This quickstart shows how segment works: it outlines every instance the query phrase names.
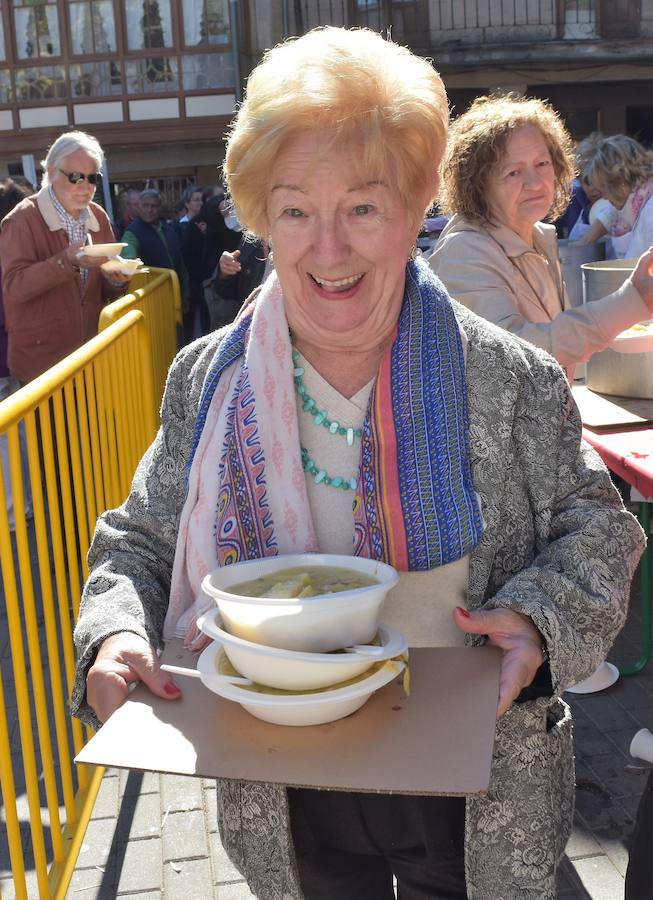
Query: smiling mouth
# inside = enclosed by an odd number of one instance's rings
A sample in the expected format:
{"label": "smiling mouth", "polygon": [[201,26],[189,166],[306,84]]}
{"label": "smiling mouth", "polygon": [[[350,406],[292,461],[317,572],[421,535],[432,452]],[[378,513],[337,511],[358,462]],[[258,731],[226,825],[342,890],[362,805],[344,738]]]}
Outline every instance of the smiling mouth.
{"label": "smiling mouth", "polygon": [[347,291],[360,282],[365,273],[361,273],[341,279],[333,280],[325,279],[309,274],[313,281],[322,289],[334,293]]}

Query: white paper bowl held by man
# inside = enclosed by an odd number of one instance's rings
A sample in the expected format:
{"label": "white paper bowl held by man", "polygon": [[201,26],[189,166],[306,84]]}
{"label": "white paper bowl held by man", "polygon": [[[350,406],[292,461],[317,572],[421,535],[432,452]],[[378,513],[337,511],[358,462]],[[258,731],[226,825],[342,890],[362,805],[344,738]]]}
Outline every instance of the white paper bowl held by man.
{"label": "white paper bowl held by man", "polygon": [[[368,644],[374,637],[378,629],[380,610],[387,592],[398,582],[399,576],[392,567],[378,561],[354,556],[322,554],[292,554],[248,561],[217,569],[207,575],[202,584],[203,591],[215,599],[227,631],[248,641],[282,649],[315,652],[328,652],[357,644]],[[335,592],[318,594],[314,596],[278,596],[284,590],[276,591],[277,584],[273,584],[272,597],[251,596],[229,593],[235,587],[254,580],[271,578],[273,583],[277,573],[284,575],[290,570],[301,571],[309,567],[312,572],[317,567],[352,571],[371,584],[344,590],[338,585]],[[342,576],[337,571],[336,580]]]}
{"label": "white paper bowl held by man", "polygon": [[116,242],[112,243],[86,244],[80,251],[80,255],[99,257],[105,256],[109,258],[113,258],[118,256],[122,250],[127,244],[123,242]]}
{"label": "white paper bowl held by man", "polygon": [[364,705],[371,695],[403,673],[406,664],[402,661],[392,660],[377,664],[371,673],[361,675],[352,683],[323,689],[318,692],[298,693],[267,693],[278,690],[257,685],[246,686],[232,683],[224,675],[225,653],[219,642],[214,642],[202,652],[197,663],[197,668],[204,685],[225,699],[239,703],[243,708],[255,717],[274,724],[296,726],[316,725],[334,721],[351,714]]}
{"label": "white paper bowl held by man", "polygon": [[233,667],[244,676],[259,684],[286,690],[309,690],[328,687],[360,675],[376,663],[401,656],[408,648],[406,639],[400,632],[380,625],[376,638],[379,644],[354,647],[347,651],[332,653],[316,653],[285,650],[247,641],[230,634],[219,627],[219,613],[216,608],[198,619],[198,627],[206,634],[220,643]]}
{"label": "white paper bowl held by man", "polygon": [[106,274],[110,275],[116,273],[132,276],[137,271],[143,267],[143,261],[139,258],[132,259],[124,258],[120,256],[116,256],[109,259],[102,264],[101,268]]}

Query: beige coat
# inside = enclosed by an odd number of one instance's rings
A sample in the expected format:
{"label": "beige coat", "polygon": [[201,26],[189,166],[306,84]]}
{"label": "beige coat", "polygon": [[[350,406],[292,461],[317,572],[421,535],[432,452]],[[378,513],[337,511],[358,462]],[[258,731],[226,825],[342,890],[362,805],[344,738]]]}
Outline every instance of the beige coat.
{"label": "beige coat", "polygon": [[534,247],[530,247],[516,233],[504,226],[482,226],[455,215],[444,230],[429,260],[430,265],[453,297],[479,315],[552,354],[570,374],[575,364],[586,361],[594,352],[604,349],[615,336],[635,323],[650,318],[648,308],[631,282],[627,282],[616,292],[582,307],[571,308],[563,283],[555,229],[550,225],[536,223],[534,230]]}

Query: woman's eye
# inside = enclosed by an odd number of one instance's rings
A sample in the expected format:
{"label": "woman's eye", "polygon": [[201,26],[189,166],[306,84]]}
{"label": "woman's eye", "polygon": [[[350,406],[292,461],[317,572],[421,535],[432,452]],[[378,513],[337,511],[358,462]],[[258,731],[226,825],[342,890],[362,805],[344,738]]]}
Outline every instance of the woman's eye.
{"label": "woman's eye", "polygon": [[540,167],[547,167],[551,165],[551,161],[549,160],[542,160],[539,164]]}
{"label": "woman's eye", "polygon": [[367,215],[372,211],[373,207],[369,204],[360,204],[355,206],[353,211],[355,216],[363,216]]}
{"label": "woman's eye", "polygon": [[294,218],[298,218],[303,217],[303,213],[300,209],[296,208],[289,208],[284,210],[284,214],[289,217]]}

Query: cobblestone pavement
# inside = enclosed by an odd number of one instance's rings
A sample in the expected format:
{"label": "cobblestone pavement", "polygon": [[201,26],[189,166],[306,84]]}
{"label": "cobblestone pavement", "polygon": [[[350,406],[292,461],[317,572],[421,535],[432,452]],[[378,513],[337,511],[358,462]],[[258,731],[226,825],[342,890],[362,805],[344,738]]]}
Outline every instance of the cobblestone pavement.
{"label": "cobblestone pavement", "polygon": [[[68,893],[68,900],[105,900],[115,897],[143,900],[213,900],[246,900],[253,896],[237,871],[233,868],[222,848],[216,826],[215,785],[212,780],[110,770],[105,778]],[[639,799],[649,771],[627,752],[633,735],[641,727],[653,728],[653,664],[637,676],[622,678],[610,689],[593,695],[566,695],[574,710],[577,763],[577,796],[575,825],[560,872],[558,900],[621,900],[627,861],[627,846]],[[615,662],[632,662],[639,656],[640,614],[635,601],[628,623],[610,657]]]}
{"label": "cobblestone pavement", "polygon": [[[67,900],[107,900],[118,897],[124,900],[215,900],[247,900],[253,896],[226,856],[217,833],[215,784],[213,780],[113,770],[105,776],[67,895]],[[622,900],[627,848],[640,795],[649,771],[627,752],[633,735],[641,727],[653,728],[653,662],[641,674],[621,679],[606,691],[591,695],[566,695],[574,710],[577,765],[577,795],[575,824],[560,874],[558,900]],[[628,622],[609,658],[615,662],[631,663],[639,656],[640,624],[637,582]],[[3,837],[0,841],[0,886],[4,900],[11,900],[14,892]],[[6,622],[0,614],[0,654],[4,662],[9,656]],[[19,818],[26,824],[29,817],[23,793],[19,797]],[[32,870],[28,875],[30,900],[37,898]],[[9,686],[5,672],[5,690]]]}

